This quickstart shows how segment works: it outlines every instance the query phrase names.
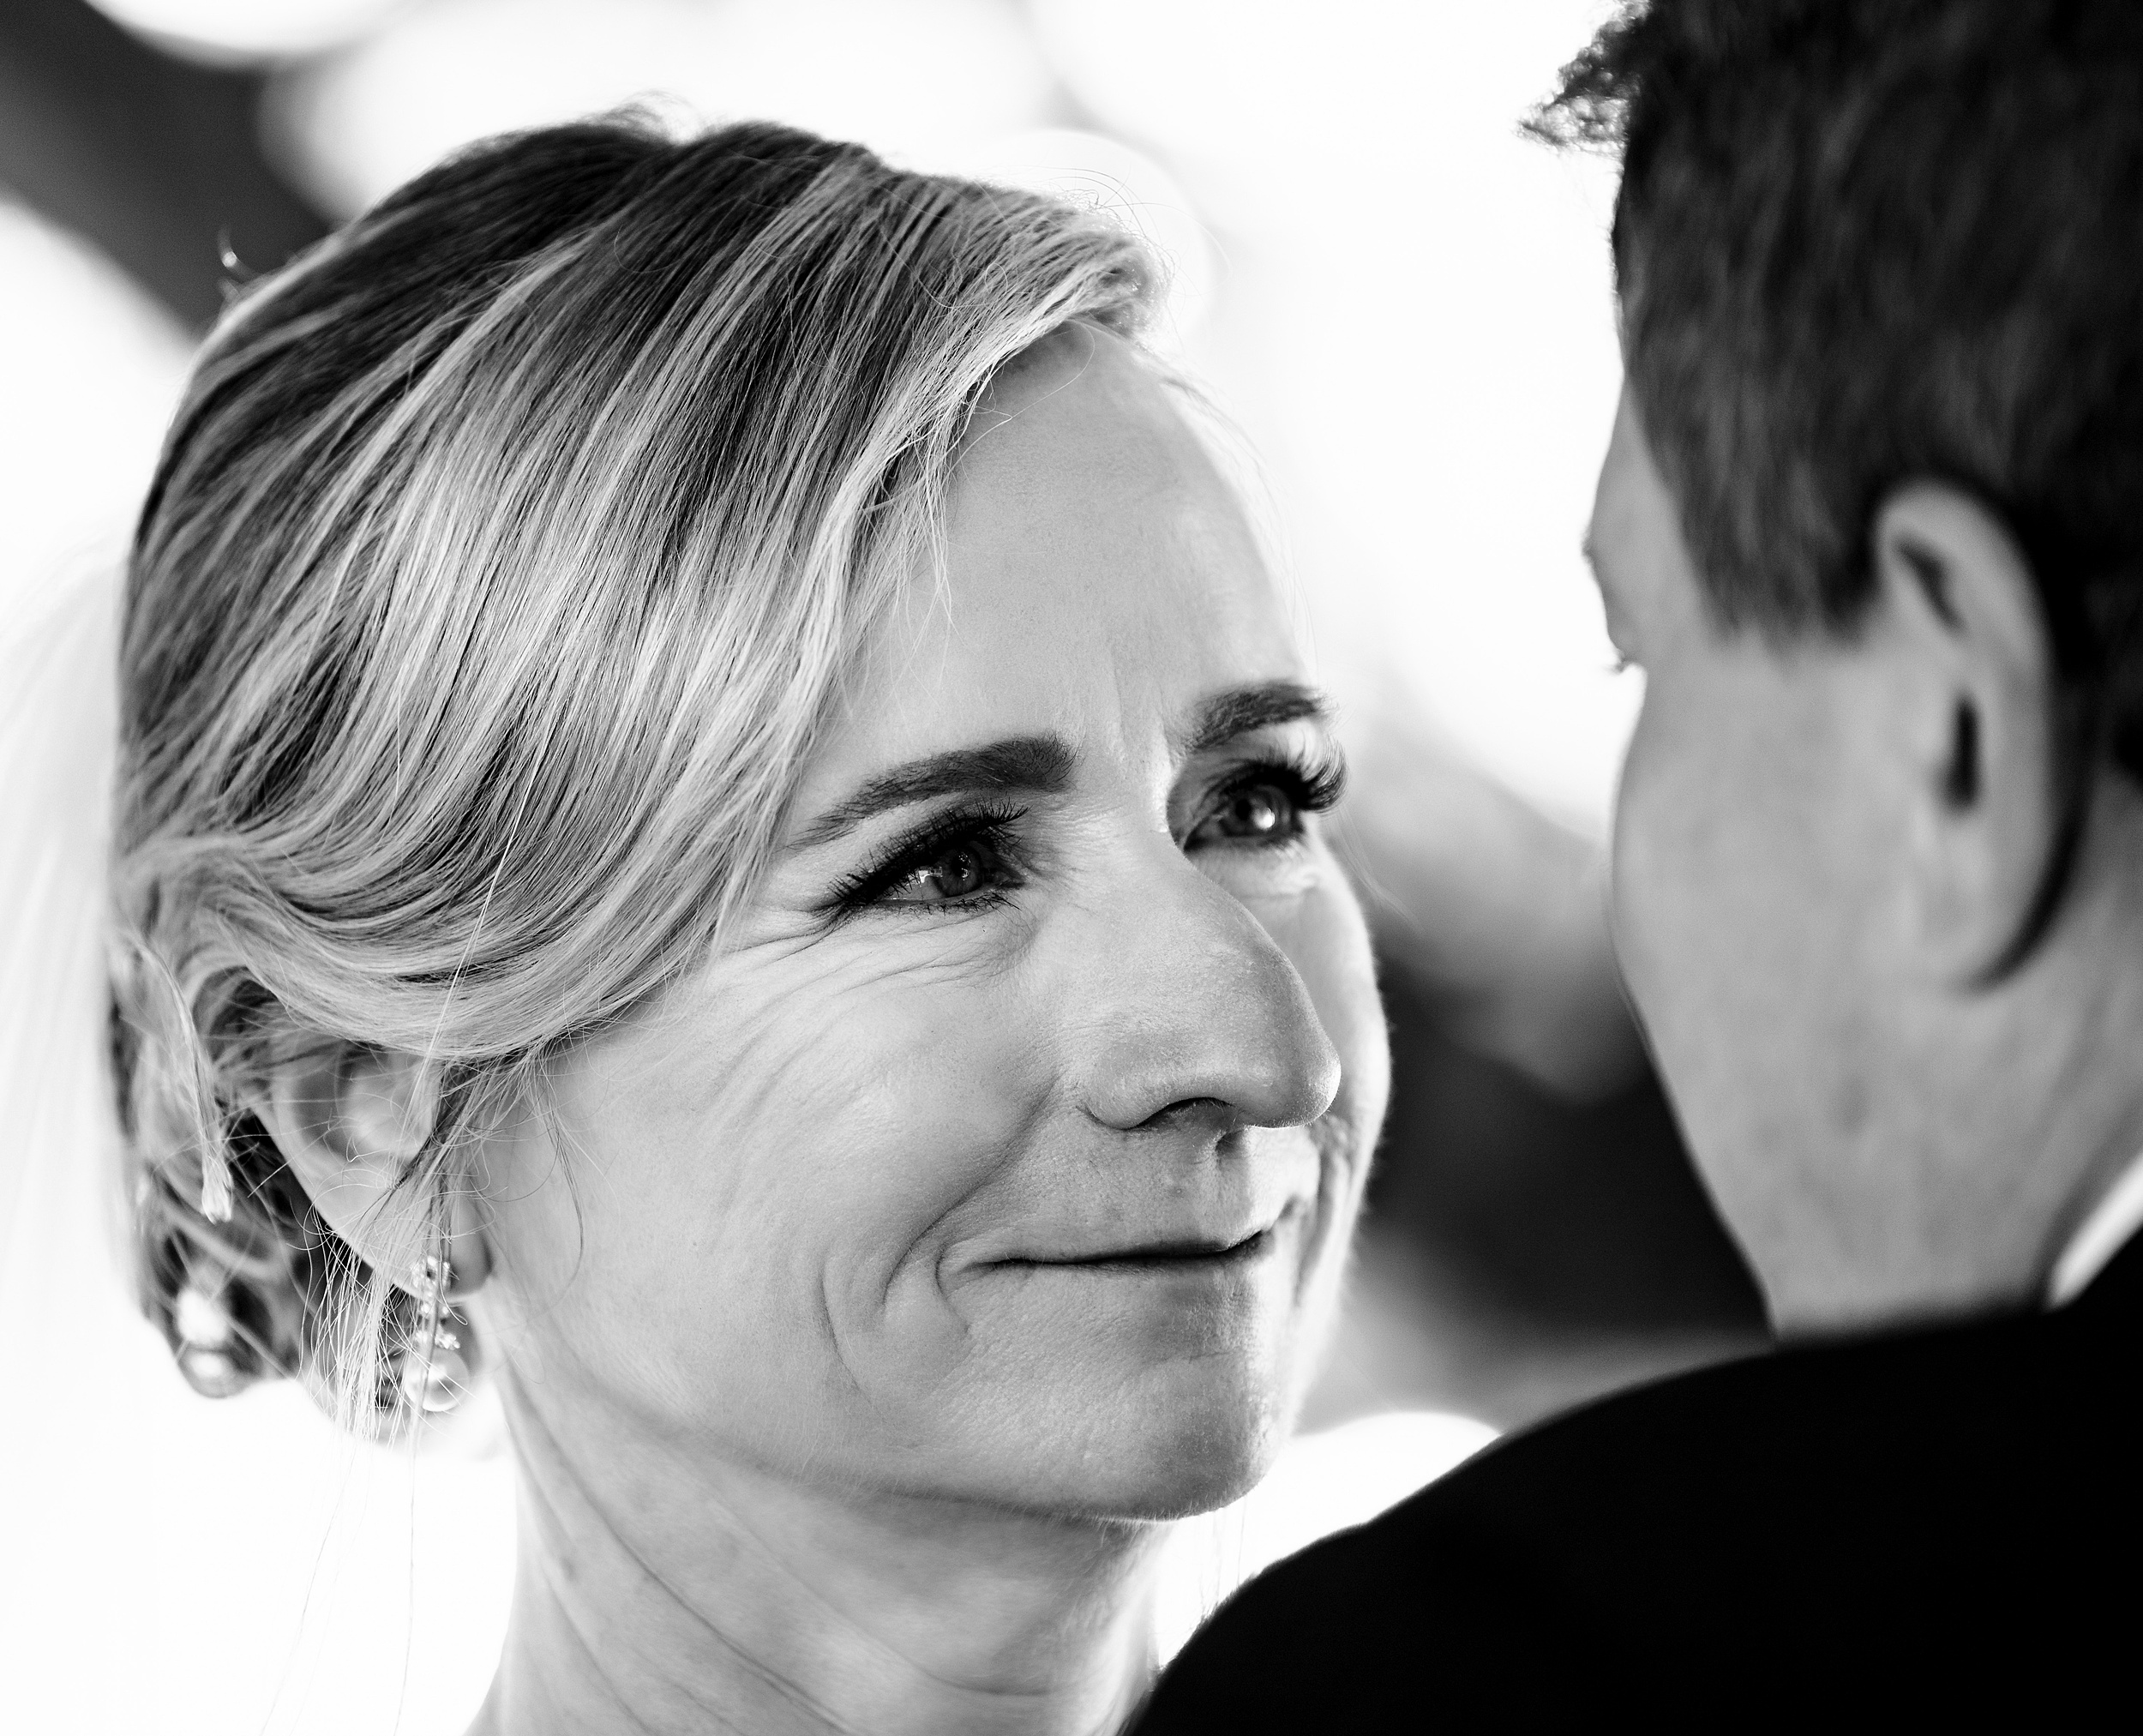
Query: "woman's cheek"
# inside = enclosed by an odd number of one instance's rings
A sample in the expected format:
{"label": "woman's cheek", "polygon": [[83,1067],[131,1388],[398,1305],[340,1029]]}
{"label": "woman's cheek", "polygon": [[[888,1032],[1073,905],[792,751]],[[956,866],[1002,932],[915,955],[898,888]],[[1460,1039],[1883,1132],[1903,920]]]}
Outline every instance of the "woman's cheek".
{"label": "woman's cheek", "polygon": [[872,1342],[924,1278],[934,1283],[937,1246],[947,1226],[1015,1152],[1048,1085],[1037,1064],[1033,1034],[1042,1023],[1005,975],[951,968],[879,980],[837,1001],[838,1014],[813,1003],[774,1087],[757,1094],[763,1107],[743,1144],[751,1174],[741,1190],[745,1226],[783,1222],[789,1241],[818,1262],[825,1293],[811,1300],[850,1345]]}

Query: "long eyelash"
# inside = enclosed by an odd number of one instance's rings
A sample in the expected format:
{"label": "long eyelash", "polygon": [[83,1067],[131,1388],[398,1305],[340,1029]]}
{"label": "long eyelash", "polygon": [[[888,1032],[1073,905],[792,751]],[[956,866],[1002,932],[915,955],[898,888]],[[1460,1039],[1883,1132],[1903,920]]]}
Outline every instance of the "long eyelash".
{"label": "long eyelash", "polygon": [[918,830],[894,842],[871,864],[836,883],[828,898],[829,907],[845,912],[862,908],[950,845],[980,839],[987,842],[1009,860],[1017,858],[1017,848],[1012,829],[1026,815],[1025,808],[1012,807],[959,808],[939,815]]}
{"label": "long eyelash", "polygon": [[1335,807],[1343,795],[1348,772],[1343,755],[1334,750],[1318,756],[1280,755],[1239,765],[1214,793],[1228,794],[1262,784],[1271,784],[1284,791],[1300,812],[1324,812]]}

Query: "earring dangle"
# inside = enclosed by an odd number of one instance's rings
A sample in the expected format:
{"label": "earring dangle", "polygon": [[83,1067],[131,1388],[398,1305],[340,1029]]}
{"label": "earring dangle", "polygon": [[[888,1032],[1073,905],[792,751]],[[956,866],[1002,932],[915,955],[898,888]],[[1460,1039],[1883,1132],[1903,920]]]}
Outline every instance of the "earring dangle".
{"label": "earring dangle", "polygon": [[199,1278],[189,1278],[173,1300],[172,1323],[177,1342],[176,1357],[185,1379],[196,1391],[210,1397],[224,1397],[238,1391],[248,1383],[238,1358],[240,1345],[237,1324],[224,1294]]}
{"label": "earring dangle", "polygon": [[446,1294],[451,1281],[451,1264],[442,1256],[427,1256],[413,1269],[411,1287],[420,1303],[421,1322],[410,1337],[402,1357],[399,1388],[411,1406],[428,1414],[452,1410],[467,1393],[471,1376],[454,1325],[459,1324]]}

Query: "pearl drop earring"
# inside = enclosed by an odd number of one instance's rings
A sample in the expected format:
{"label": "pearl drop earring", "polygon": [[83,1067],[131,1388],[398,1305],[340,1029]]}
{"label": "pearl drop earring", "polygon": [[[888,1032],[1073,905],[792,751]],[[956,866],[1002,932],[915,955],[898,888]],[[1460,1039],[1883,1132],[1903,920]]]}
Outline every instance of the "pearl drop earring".
{"label": "pearl drop earring", "polygon": [[453,1328],[457,1319],[446,1294],[451,1281],[451,1265],[444,1257],[428,1255],[414,1268],[411,1287],[420,1303],[421,1322],[410,1337],[402,1354],[399,1384],[403,1396],[411,1405],[429,1414],[453,1409],[467,1393],[470,1378],[469,1366],[461,1353],[461,1340]]}

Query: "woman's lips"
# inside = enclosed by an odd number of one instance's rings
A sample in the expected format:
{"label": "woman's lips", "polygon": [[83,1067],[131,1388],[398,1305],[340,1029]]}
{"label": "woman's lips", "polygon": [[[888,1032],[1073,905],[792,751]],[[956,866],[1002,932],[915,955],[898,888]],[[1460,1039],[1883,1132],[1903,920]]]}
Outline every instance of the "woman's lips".
{"label": "woman's lips", "polygon": [[1092,1271],[1100,1275],[1224,1270],[1252,1263],[1271,1246],[1274,1233],[1270,1227],[1232,1242],[1185,1240],[1151,1242],[1088,1255],[1053,1258],[1031,1258],[1005,1261],[1004,1264]]}

